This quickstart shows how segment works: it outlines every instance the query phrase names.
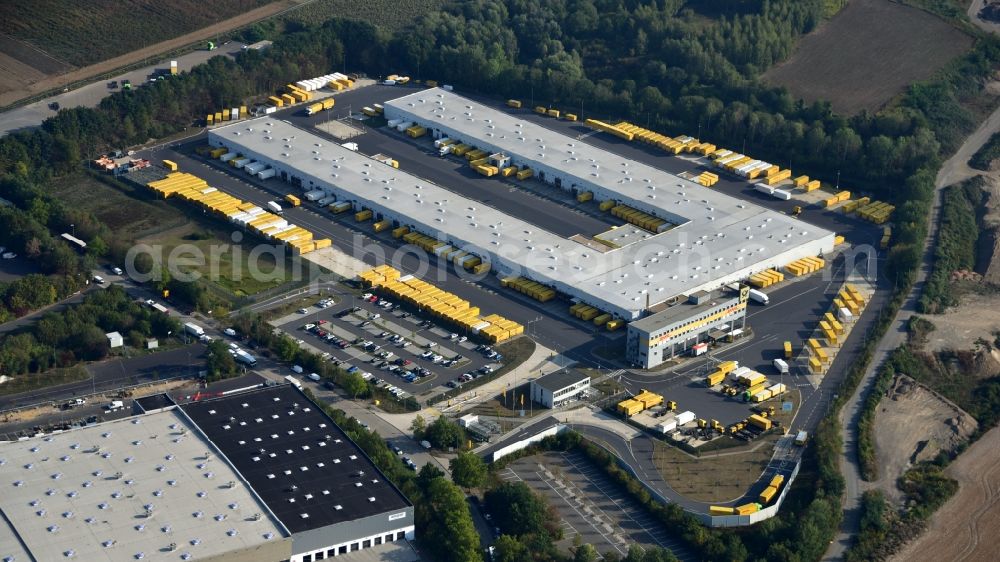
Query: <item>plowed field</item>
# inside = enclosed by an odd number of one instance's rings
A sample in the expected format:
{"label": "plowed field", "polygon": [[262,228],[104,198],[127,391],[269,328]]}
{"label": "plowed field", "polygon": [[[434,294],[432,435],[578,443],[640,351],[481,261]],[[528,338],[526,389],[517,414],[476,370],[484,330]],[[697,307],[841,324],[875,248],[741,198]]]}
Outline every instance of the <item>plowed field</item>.
{"label": "plowed field", "polygon": [[911,543],[892,559],[893,562],[907,562],[915,560],[934,560],[954,562],[990,562],[997,559],[997,547],[996,538],[1000,533],[1000,428],[994,428],[988,432],[946,469],[946,474],[959,481],[959,491],[933,515],[929,527],[921,537]]}

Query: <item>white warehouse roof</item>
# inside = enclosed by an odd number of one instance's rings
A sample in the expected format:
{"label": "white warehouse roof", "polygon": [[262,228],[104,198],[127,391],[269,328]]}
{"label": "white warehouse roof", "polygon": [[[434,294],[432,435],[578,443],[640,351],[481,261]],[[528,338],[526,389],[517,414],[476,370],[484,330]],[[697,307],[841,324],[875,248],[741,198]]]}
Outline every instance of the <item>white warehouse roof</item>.
{"label": "white warehouse roof", "polygon": [[[742,279],[752,273],[803,257],[833,251],[833,233],[774,211],[712,191],[694,183],[499,112],[436,88],[386,103],[386,112],[404,106],[411,110],[420,109],[420,122],[446,121],[467,131],[465,139],[484,138],[522,164],[518,151],[544,153],[546,161],[555,168],[585,176],[597,169],[601,183],[619,194],[615,198],[678,224],[676,228],[603,253],[411,175],[384,165],[284,121],[267,117],[232,124],[209,131],[209,140],[302,178],[304,190],[321,188],[451,244],[489,258],[498,270],[528,277],[630,320],[639,317],[648,307],[676,296]],[[546,148],[525,148],[517,134]],[[461,121],[470,112],[476,121]],[[609,199],[595,190],[595,199]]]}
{"label": "white warehouse roof", "polygon": [[[269,542],[286,541],[287,534],[226,462],[216,455],[204,456],[213,447],[200,436],[200,431],[174,410],[103,423],[47,436],[0,444],[0,506],[5,518],[0,524],[0,559],[52,561],[65,560],[99,561],[170,560],[197,560],[257,547]],[[238,482],[232,489],[227,482]]]}

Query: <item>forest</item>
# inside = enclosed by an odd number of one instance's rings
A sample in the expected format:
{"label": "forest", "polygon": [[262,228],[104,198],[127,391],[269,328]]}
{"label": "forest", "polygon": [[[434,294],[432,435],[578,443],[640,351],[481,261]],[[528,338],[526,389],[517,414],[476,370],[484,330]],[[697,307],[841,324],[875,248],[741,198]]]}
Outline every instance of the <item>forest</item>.
{"label": "forest", "polygon": [[90,292],[81,303],[59,312],[49,312],[27,329],[9,335],[0,340],[0,374],[15,375],[44,372],[50,369],[73,366],[81,361],[95,361],[105,358],[110,352],[105,334],[114,331],[122,333],[127,345],[140,349],[149,337],[164,338],[171,333],[180,333],[180,325],[177,321],[134,300],[119,286],[111,286],[106,289]]}

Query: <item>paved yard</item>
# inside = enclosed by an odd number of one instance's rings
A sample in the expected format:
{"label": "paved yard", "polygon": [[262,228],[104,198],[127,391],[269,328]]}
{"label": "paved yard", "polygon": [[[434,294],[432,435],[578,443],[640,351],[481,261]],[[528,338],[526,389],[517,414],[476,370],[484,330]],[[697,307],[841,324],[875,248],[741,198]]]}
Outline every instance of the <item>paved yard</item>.
{"label": "paved yard", "polygon": [[652,518],[642,507],[635,504],[626,491],[612,481],[583,455],[576,452],[564,453],[550,452],[517,460],[499,474],[505,481],[522,481],[541,494],[561,515],[565,538],[558,545],[565,551],[573,544],[575,535],[580,535],[581,542],[593,544],[600,553],[616,552],[624,556],[631,544],[669,548],[681,561],[696,560],[677,538],[670,536],[664,526]]}

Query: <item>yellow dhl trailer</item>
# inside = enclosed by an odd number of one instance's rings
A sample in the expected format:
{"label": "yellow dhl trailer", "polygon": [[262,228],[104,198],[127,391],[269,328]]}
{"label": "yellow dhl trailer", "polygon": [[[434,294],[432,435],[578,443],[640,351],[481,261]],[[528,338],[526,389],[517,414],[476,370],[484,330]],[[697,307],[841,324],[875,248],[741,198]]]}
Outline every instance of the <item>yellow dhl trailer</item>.
{"label": "yellow dhl trailer", "polygon": [[719,384],[725,380],[726,373],[720,370],[719,369],[706,377],[706,384],[710,387]]}
{"label": "yellow dhl trailer", "polygon": [[761,504],[766,504],[770,503],[777,493],[777,488],[770,486],[763,491],[759,495],[758,499]]}

